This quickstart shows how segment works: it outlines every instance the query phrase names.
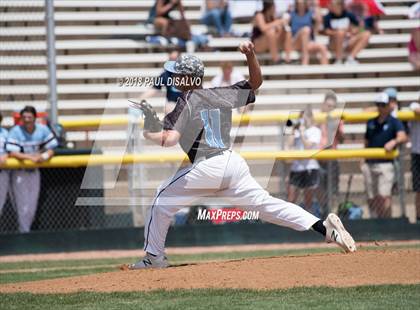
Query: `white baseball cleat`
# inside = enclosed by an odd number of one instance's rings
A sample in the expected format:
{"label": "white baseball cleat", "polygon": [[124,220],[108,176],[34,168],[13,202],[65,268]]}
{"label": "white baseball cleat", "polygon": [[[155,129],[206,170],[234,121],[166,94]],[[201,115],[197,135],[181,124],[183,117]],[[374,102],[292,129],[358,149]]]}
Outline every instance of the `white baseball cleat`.
{"label": "white baseball cleat", "polygon": [[139,261],[135,263],[131,264],[127,266],[129,270],[145,269],[158,268],[165,268],[169,266],[168,260],[167,259],[164,255],[160,256],[154,256],[147,253],[145,257]]}
{"label": "white baseball cleat", "polygon": [[351,235],[347,232],[338,216],[332,213],[331,212],[323,223],[326,228],[326,242],[329,243],[334,242],[344,249],[347,253],[356,251],[356,245],[354,240]]}

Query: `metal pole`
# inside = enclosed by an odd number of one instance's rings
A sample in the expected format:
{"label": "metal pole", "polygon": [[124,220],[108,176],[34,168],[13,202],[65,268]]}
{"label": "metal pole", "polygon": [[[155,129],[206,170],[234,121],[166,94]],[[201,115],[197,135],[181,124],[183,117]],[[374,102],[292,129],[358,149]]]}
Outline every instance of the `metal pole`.
{"label": "metal pole", "polygon": [[398,157],[394,159],[394,163],[397,177],[397,184],[398,188],[401,217],[405,217],[407,216],[406,207],[404,181],[404,170],[402,156],[403,158],[403,149],[401,146],[399,149],[399,153]]}
{"label": "metal pole", "polygon": [[[286,178],[287,177],[286,172],[286,166],[284,162],[285,161],[280,160],[278,163],[280,180],[280,189],[279,193],[281,198],[283,199],[287,199]],[[280,131],[281,133],[279,141],[279,145],[281,150],[284,150],[285,146],[284,138],[285,132],[285,127],[284,123],[280,123],[279,125],[280,127]]]}
{"label": "metal pole", "polygon": [[[137,163],[129,166],[128,170],[129,178],[128,184],[130,197],[129,199],[133,222],[133,226],[140,227],[144,225],[147,208],[143,187],[144,185],[144,164]],[[142,141],[140,138],[140,133],[139,122],[142,116],[142,112],[136,109],[129,108],[128,113],[129,113],[128,138],[128,147],[127,149],[130,154],[139,154],[142,150]]]}
{"label": "metal pole", "polygon": [[[333,203],[333,185],[332,172],[333,166],[331,160],[328,160],[327,163],[327,200],[326,198],[327,204],[327,210],[323,210],[326,214],[330,213]],[[328,113],[326,122],[327,130],[327,147],[330,148],[330,147],[329,143],[333,144],[333,141],[335,137],[333,133],[334,124],[334,120],[330,115],[330,113]]]}
{"label": "metal pole", "polygon": [[58,119],[57,106],[57,92],[56,69],[56,59],[55,38],[55,34],[54,5],[54,0],[45,0],[45,20],[46,26],[47,48],[47,54],[48,76],[49,94],[50,112],[50,116],[51,124],[53,125],[57,124]]}

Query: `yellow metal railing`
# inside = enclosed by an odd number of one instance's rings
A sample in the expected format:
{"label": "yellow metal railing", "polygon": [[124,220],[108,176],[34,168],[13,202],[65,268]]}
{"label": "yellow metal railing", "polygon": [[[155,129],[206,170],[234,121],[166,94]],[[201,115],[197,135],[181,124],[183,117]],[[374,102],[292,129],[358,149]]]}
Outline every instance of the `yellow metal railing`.
{"label": "yellow metal railing", "polygon": [[[79,167],[94,165],[105,165],[128,164],[141,163],[146,164],[150,163],[179,162],[187,158],[183,153],[153,153],[151,154],[138,154],[112,155],[80,155],[56,156],[47,162],[36,164],[27,160],[21,161],[11,158],[7,159],[6,163],[0,166],[0,168],[14,169],[25,168],[37,168],[35,167],[50,168]],[[291,151],[257,152],[241,152],[241,155],[248,160],[265,160],[272,159],[283,160],[306,159],[328,160],[360,158],[371,159],[369,158],[386,159],[393,159],[399,155],[398,151],[387,152],[382,148],[371,148],[367,149],[331,150],[313,150]]]}
{"label": "yellow metal railing", "polygon": [[[60,120],[60,124],[67,129],[73,129],[89,127],[110,126],[120,126],[128,124],[129,118],[127,117],[104,117],[102,118],[94,118],[75,120]],[[300,113],[273,113],[271,114],[254,114],[234,115],[232,119],[233,124],[237,124],[248,121],[258,123],[262,123],[285,122],[289,119],[298,118]],[[358,113],[338,112],[331,113],[331,117],[339,118],[348,123],[366,122],[368,120],[377,116],[377,112],[362,112]],[[405,121],[415,120],[420,122],[420,115],[410,111],[399,111],[397,114],[399,119]],[[327,114],[325,113],[315,113],[315,121],[320,122],[325,121]]]}

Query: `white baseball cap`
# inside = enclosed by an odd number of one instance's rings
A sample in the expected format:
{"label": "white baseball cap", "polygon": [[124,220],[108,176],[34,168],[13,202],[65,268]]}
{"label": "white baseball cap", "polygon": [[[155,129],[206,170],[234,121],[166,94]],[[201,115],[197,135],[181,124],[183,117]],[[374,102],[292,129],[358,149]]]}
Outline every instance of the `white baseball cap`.
{"label": "white baseball cap", "polygon": [[379,94],[375,99],[375,104],[381,104],[388,105],[390,101],[389,95],[387,93],[383,92]]}

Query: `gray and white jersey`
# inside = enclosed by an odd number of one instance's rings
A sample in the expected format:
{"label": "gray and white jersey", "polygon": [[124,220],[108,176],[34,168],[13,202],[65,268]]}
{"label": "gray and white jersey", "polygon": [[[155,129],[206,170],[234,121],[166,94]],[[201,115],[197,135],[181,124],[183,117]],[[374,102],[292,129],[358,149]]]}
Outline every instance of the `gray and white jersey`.
{"label": "gray and white jersey", "polygon": [[207,156],[230,148],[231,143],[230,138],[230,133],[232,125],[232,109],[244,106],[255,101],[255,94],[247,80],[243,80],[231,86],[205,89],[198,89],[184,93],[178,100],[175,109],[164,118],[164,130],[177,130],[181,135],[179,143],[181,147],[188,156],[192,163],[196,157]]}

